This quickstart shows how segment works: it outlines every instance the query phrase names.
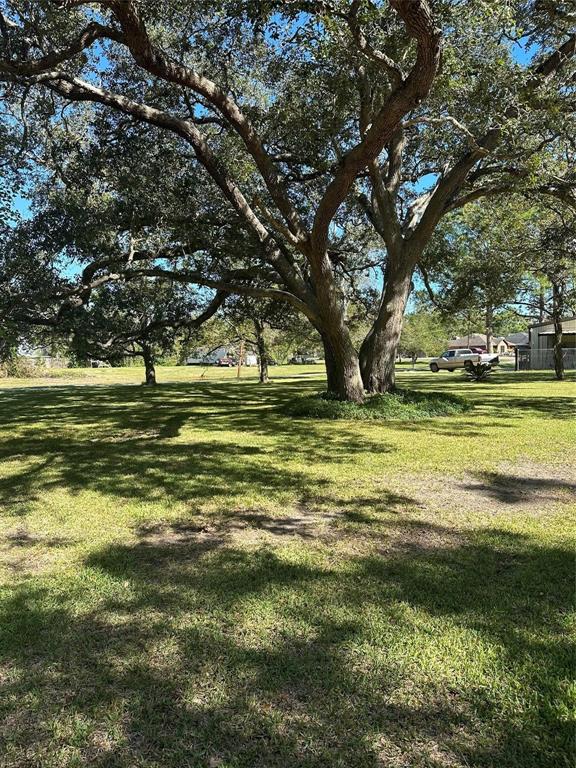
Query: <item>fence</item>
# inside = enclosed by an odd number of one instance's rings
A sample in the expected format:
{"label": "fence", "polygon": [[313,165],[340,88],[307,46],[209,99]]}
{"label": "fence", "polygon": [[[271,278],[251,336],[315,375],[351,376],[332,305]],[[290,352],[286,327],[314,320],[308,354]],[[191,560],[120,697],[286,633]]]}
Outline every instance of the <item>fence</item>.
{"label": "fence", "polygon": [[[532,370],[554,369],[554,353],[552,349],[533,349],[530,350],[530,366]],[[571,369],[576,368],[576,348],[563,348],[564,366],[567,369]]]}

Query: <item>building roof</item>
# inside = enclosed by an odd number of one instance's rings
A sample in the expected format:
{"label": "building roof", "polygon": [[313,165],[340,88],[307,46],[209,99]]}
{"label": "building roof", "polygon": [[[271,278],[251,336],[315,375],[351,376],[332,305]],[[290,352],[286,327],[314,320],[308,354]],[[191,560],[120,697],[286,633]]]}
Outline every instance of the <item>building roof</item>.
{"label": "building roof", "polygon": [[507,343],[512,344],[516,346],[521,345],[525,345],[529,343],[529,334],[526,332],[518,332],[507,335],[505,339]]}
{"label": "building roof", "polygon": [[[532,324],[532,325],[528,326],[529,329],[536,328],[549,325],[553,323],[552,319],[548,319],[548,320]],[[565,317],[561,319],[561,323],[563,323],[576,320],[576,315],[572,315],[574,316]]]}
{"label": "building roof", "polygon": [[472,333],[462,337],[456,337],[448,342],[448,348],[468,348],[472,346],[485,346],[487,342],[486,336],[484,334]]}
{"label": "building roof", "polygon": [[[552,336],[556,335],[554,330],[550,331],[543,331],[538,333],[538,336]],[[576,330],[574,331],[567,331],[563,330],[562,333],[563,336],[571,336],[576,335]]]}

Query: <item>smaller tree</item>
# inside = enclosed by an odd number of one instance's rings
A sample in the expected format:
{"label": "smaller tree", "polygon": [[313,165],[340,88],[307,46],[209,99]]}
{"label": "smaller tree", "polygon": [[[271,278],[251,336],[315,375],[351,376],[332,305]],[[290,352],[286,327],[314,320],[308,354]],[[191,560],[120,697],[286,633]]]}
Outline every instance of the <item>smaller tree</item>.
{"label": "smaller tree", "polygon": [[16,358],[20,347],[46,345],[53,348],[61,334],[56,330],[68,307],[66,300],[71,285],[63,270],[60,255],[47,249],[32,222],[23,220],[12,210],[2,207],[2,195],[0,192],[0,364]]}
{"label": "smaller tree", "polygon": [[[223,302],[226,295],[219,293],[209,302],[201,295],[192,291],[190,287],[164,280],[144,278],[128,282],[109,283],[94,291],[87,305],[79,309],[74,320],[73,334],[71,346],[77,356],[119,363],[126,357],[142,357],[145,370],[145,385],[152,386],[156,384],[156,372],[155,367],[158,357],[171,351],[179,335],[200,327],[207,320],[214,315]],[[204,302],[204,310],[198,312]]]}
{"label": "smaller tree", "polygon": [[278,334],[289,332],[302,325],[302,320],[290,306],[279,302],[262,300],[249,297],[231,297],[227,303],[224,314],[225,320],[232,333],[233,338],[227,337],[227,342],[234,341],[247,343],[255,350],[258,359],[260,383],[267,383],[269,379],[269,366],[273,359],[271,347]]}
{"label": "smaller tree", "polygon": [[438,350],[445,345],[448,335],[447,330],[439,314],[422,308],[405,317],[399,347],[400,353],[411,358],[413,367],[419,357],[438,354]]}
{"label": "smaller tree", "polygon": [[516,298],[521,287],[527,259],[525,232],[532,214],[525,202],[518,199],[511,199],[505,204],[476,203],[448,217],[437,231],[427,255],[419,264],[431,302],[446,316],[454,317],[460,315],[473,319],[475,324],[482,325],[486,336],[487,351],[491,352],[492,338],[500,320],[499,314],[505,311]]}
{"label": "smaller tree", "polygon": [[576,216],[573,211],[553,206],[539,215],[539,225],[533,244],[532,272],[537,279],[540,290],[539,298],[540,306],[552,321],[554,330],[553,339],[553,355],[555,375],[558,380],[564,379],[564,362],[562,320],[568,309],[574,312],[576,305],[576,264],[574,256],[576,252]]}

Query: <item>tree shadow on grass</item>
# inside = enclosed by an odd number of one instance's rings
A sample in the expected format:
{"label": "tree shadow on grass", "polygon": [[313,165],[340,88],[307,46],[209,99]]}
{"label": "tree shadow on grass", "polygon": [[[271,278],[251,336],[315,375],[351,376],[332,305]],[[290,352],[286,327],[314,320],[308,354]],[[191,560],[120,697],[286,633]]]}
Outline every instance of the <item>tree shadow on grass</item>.
{"label": "tree shadow on grass", "polygon": [[429,374],[417,375],[405,383],[412,384],[419,390],[430,392],[449,392],[460,395],[470,400],[478,410],[496,416],[499,425],[511,419],[533,416],[565,420],[573,420],[576,410],[576,403],[573,393],[573,389],[569,392],[572,382],[566,381],[566,393],[558,396],[556,388],[552,397],[542,394],[526,396],[518,396],[518,388],[524,385],[559,385],[550,372],[509,372],[493,373],[486,382],[478,384],[461,377],[439,377]]}
{"label": "tree shadow on grass", "polygon": [[499,472],[476,472],[474,481],[462,486],[464,490],[472,491],[485,497],[507,505],[512,505],[530,503],[547,503],[571,499],[576,500],[576,482],[556,477],[532,477],[527,474],[523,475]]}
{"label": "tree shadow on grass", "polygon": [[510,411],[516,410],[520,416],[525,417],[527,413],[548,418],[567,420],[574,419],[576,408],[576,402],[574,397],[561,397],[557,396],[551,397],[517,397],[504,394],[491,395],[487,393],[485,397],[475,398],[479,404],[500,408],[502,415],[507,417]]}
{"label": "tree shadow on grass", "polygon": [[[168,386],[151,392],[134,387],[82,387],[27,393],[10,393],[10,405],[0,417],[6,436],[0,438],[0,460],[17,460],[16,470],[0,479],[0,501],[15,515],[25,515],[42,491],[62,487],[71,492],[89,489],[117,497],[153,501],[167,498],[195,505],[253,492],[278,501],[311,495],[326,483],[311,471],[318,462],[348,463],[357,452],[387,453],[391,447],[345,426],[328,442],[323,425],[296,422],[275,413],[277,401],[294,396],[290,388],[278,386],[273,394],[249,384]],[[181,432],[185,425],[188,430],[183,440]]]}
{"label": "tree shadow on grass", "polygon": [[[315,550],[237,549],[224,536],[206,537],[203,530],[188,529],[175,538],[152,538],[146,529],[135,546],[110,545],[89,555],[77,579],[58,586],[29,581],[4,600],[0,625],[0,648],[5,662],[15,671],[5,679],[3,695],[5,753],[18,765],[25,754],[43,766],[66,764],[59,755],[73,755],[76,764],[116,768],[174,768],[217,765],[244,768],[348,766],[352,768],[478,766],[529,768],[555,768],[569,764],[571,732],[560,715],[558,697],[571,669],[571,653],[564,634],[564,617],[571,601],[572,552],[504,531],[474,532],[456,538],[441,526],[412,523],[413,544],[382,555],[360,556],[342,565],[315,554]],[[97,586],[97,604],[74,602],[91,582]],[[457,657],[439,671],[435,664],[452,642]],[[411,525],[390,523],[390,532],[405,538]]]}

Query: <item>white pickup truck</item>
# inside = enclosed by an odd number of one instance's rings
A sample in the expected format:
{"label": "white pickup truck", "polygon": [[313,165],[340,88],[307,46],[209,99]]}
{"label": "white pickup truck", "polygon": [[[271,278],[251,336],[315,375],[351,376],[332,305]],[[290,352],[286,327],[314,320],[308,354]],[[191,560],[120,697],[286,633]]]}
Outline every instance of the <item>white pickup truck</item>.
{"label": "white pickup truck", "polygon": [[474,352],[470,349],[466,348],[459,349],[448,350],[439,357],[433,358],[430,362],[430,370],[435,373],[441,370],[453,371],[459,368],[466,368],[469,364],[486,363],[492,365],[499,365],[499,357],[496,355]]}

